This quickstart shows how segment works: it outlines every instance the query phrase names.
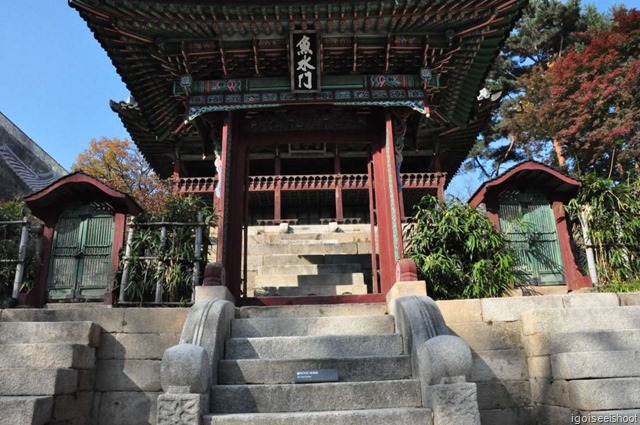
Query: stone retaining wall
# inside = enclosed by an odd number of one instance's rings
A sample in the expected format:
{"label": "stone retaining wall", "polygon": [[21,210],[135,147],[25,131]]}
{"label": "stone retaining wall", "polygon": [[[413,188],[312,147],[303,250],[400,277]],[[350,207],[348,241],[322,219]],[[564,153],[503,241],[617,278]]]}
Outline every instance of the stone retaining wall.
{"label": "stone retaining wall", "polygon": [[31,310],[33,309],[0,310],[0,321],[91,321],[100,326],[102,331],[99,346],[96,351],[96,358],[94,384],[94,393],[91,425],[130,425],[155,424],[157,397],[161,394],[160,375],[161,358],[165,350],[179,342],[183,324],[188,314],[189,308],[109,308],[98,305],[89,307]]}
{"label": "stone retaining wall", "polygon": [[[483,424],[499,425],[568,424],[568,416],[576,412],[614,411],[616,404],[606,404],[621,391],[630,393],[624,409],[640,408],[631,396],[640,392],[638,363],[640,347],[640,306],[640,294],[594,294],[583,294],[445,301],[437,302],[451,331],[469,343],[473,354],[473,367],[468,380],[477,383],[479,404]],[[0,310],[0,321],[91,321],[102,327],[101,342],[96,352],[95,380],[92,423],[98,425],[155,424],[156,401],[161,391],[159,369],[164,350],[178,343],[183,324],[188,313],[188,308],[110,308],[96,306],[58,309],[26,310]],[[595,407],[600,409],[586,409],[591,404]]]}
{"label": "stone retaining wall", "polygon": [[[634,326],[640,330],[640,319],[634,322],[633,317],[640,312],[635,309],[623,310],[624,306],[640,305],[640,294],[585,293],[579,294],[445,301],[437,302],[451,331],[468,342],[472,349],[474,363],[469,379],[477,384],[482,423],[487,425],[516,424],[570,424],[570,415],[586,411],[577,398],[586,392],[580,390],[587,385],[596,386],[606,392],[611,382],[570,381],[567,374],[573,372],[570,379],[578,379],[575,369],[585,364],[585,359],[600,358],[611,369],[622,368],[622,358],[629,360],[630,352],[612,352],[611,343],[598,349],[608,354],[592,353],[593,347],[579,347],[580,342],[593,337],[584,333],[599,328],[605,341],[610,342],[616,326],[627,329]],[[628,323],[606,325],[606,320],[613,312],[631,318]],[[584,350],[568,360],[562,344],[573,347],[572,351]],[[575,387],[572,400],[567,386]],[[550,340],[556,344],[550,352]],[[601,371],[602,377],[611,376]],[[623,376],[635,376],[628,373]]]}

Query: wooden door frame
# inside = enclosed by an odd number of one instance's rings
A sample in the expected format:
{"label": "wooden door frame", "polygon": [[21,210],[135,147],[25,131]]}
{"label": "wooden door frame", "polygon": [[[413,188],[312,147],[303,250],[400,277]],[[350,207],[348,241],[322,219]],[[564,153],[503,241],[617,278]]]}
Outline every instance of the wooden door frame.
{"label": "wooden door frame", "polygon": [[[221,198],[218,226],[218,246],[217,261],[222,263],[225,269],[226,285],[235,298],[238,305],[269,305],[383,302],[387,293],[396,281],[395,265],[403,256],[402,235],[393,129],[390,111],[384,111],[384,125],[379,132],[349,132],[345,135],[331,132],[332,140],[365,140],[372,145],[373,186],[376,193],[375,211],[370,211],[371,221],[375,220],[378,228],[380,279],[380,292],[371,294],[301,297],[262,297],[250,298],[242,296],[241,289],[243,236],[242,231],[245,214],[230,214],[232,205],[245,206],[247,192],[247,181],[245,162],[248,147],[257,144],[282,143],[282,138],[275,135],[248,135],[243,132],[243,117],[241,113],[232,111],[225,114],[222,131],[222,154],[223,172],[220,178],[221,190]],[[319,140],[326,136],[323,132],[314,132],[306,135],[305,139]],[[372,267],[376,266],[372,255]],[[378,271],[373,269],[374,274]]]}

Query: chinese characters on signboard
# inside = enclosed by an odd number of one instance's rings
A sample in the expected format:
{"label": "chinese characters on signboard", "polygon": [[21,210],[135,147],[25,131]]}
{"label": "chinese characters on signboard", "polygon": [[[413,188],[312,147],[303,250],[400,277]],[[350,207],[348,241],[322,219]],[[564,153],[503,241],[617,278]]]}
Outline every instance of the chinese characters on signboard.
{"label": "chinese characters on signboard", "polygon": [[314,31],[292,31],[290,41],[291,49],[291,79],[292,91],[300,93],[307,92],[320,92],[320,78],[318,42],[318,34]]}

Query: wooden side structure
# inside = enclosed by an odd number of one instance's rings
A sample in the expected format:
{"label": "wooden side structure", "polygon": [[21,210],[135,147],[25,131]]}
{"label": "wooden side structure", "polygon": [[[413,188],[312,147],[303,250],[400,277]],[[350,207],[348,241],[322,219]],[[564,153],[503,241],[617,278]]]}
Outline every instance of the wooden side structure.
{"label": "wooden side structure", "polygon": [[[513,167],[498,177],[484,183],[470,198],[469,204],[473,206],[485,205],[487,215],[496,227],[500,231],[505,222],[503,215],[509,213],[505,207],[505,198],[516,199],[518,194],[532,193],[541,195],[550,210],[555,228],[564,277],[564,282],[555,283],[566,283],[570,291],[591,286],[590,280],[581,273],[576,263],[572,248],[570,231],[565,211],[565,204],[576,195],[581,183],[543,164],[533,161],[527,161]],[[519,201],[531,204],[531,199]],[[525,251],[520,255],[528,255]],[[535,225],[535,222],[527,225]]]}
{"label": "wooden side structure", "polygon": [[[119,252],[123,247],[125,235],[126,219],[128,215],[142,213],[142,209],[130,196],[111,188],[94,178],[80,172],[76,172],[63,177],[37,192],[25,197],[26,204],[35,216],[44,222],[43,239],[44,237],[42,260],[34,287],[27,293],[23,303],[30,305],[41,306],[46,303],[50,268],[53,263],[52,259],[54,243],[54,238],[60,218],[68,211],[77,206],[96,204],[105,206],[113,217],[112,224],[112,233],[108,235],[110,245],[109,256],[108,276],[109,282],[100,297],[108,304],[112,304],[112,282],[119,266]],[[90,253],[82,252],[81,247],[77,247],[78,251],[69,254],[70,258],[79,258]],[[76,299],[83,297],[77,293],[77,288],[72,288],[69,294],[69,299]],[[67,232],[78,232],[74,226],[63,230]]]}

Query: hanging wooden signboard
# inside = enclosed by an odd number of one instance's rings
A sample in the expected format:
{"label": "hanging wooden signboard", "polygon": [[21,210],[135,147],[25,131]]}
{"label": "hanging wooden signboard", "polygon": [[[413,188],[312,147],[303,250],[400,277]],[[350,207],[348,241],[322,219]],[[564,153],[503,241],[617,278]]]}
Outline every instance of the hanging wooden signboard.
{"label": "hanging wooden signboard", "polygon": [[320,82],[319,37],[317,31],[310,31],[293,31],[290,33],[291,81],[291,89],[293,93],[299,93],[320,92],[321,88]]}

